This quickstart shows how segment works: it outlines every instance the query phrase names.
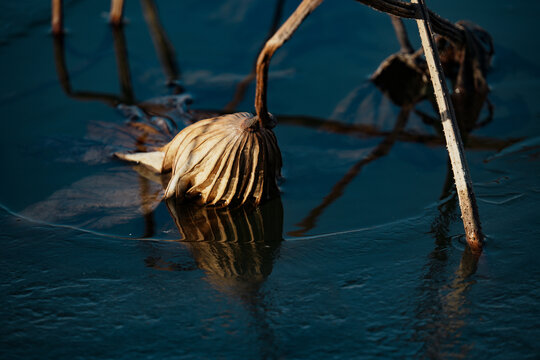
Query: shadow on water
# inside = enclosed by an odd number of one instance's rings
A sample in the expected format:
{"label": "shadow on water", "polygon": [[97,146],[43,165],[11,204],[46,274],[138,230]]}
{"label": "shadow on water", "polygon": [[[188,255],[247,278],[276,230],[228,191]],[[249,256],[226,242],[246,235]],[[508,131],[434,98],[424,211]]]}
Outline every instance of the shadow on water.
{"label": "shadow on water", "polygon": [[311,210],[307,216],[297,225],[301,228],[287,233],[293,236],[302,236],[307,232],[315,227],[318,218],[330,204],[342,196],[344,191],[347,186],[359,173],[365,165],[383,156],[387,155],[396,141],[398,135],[406,126],[410,111],[410,107],[403,107],[399,114],[393,130],[365,157],[350,168],[343,178],[334,185],[330,193],[326,195],[320,205]]}
{"label": "shadow on water", "polygon": [[129,62],[128,50],[123,26],[111,26],[119,84],[121,91],[121,95],[96,92],[74,90],[71,83],[66,59],[65,46],[66,38],[63,33],[53,36],[54,55],[57,74],[59,82],[65,94],[74,99],[85,101],[100,101],[112,107],[116,107],[123,112],[124,116],[133,122],[132,126],[140,128],[148,134],[164,133],[169,136],[160,139],[160,142],[168,141],[177,130],[176,123],[192,123],[191,117],[185,111],[185,105],[191,101],[189,95],[179,96],[185,92],[179,82],[180,72],[177,62],[175,52],[160,21],[157,6],[153,0],[142,0],[142,4],[144,16],[153,41],[156,53],[161,62],[163,70],[167,80],[166,85],[171,91],[173,95],[142,101],[137,101],[133,88]]}

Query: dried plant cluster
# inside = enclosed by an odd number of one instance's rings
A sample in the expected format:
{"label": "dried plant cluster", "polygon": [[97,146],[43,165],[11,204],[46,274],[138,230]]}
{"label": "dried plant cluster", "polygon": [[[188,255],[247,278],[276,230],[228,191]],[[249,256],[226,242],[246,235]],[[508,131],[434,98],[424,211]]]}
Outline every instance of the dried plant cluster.
{"label": "dried plant cluster", "polygon": [[[267,93],[268,71],[273,54],[289,39],[305,18],[321,4],[323,0],[303,0],[291,15],[265,44],[258,57],[255,69],[256,79],[255,108],[256,116],[246,113],[239,113],[201,121],[184,129],[168,144],[157,152],[144,154],[120,155],[123,159],[142,162],[160,172],[172,171],[172,176],[165,191],[165,198],[195,199],[203,205],[225,206],[250,202],[256,204],[267,198],[277,189],[276,180],[281,168],[281,158],[276,139],[271,129],[276,123],[267,110]],[[436,45],[443,47],[447,68],[453,72],[457,69],[453,100],[465,104],[465,114],[470,113],[469,107],[483,104],[488,91],[485,75],[493,52],[491,39],[487,32],[473,24],[461,23],[453,24],[428,10],[423,0],[413,0],[409,3],[392,0],[357,0],[378,10],[394,15],[392,19],[403,53],[390,57],[377,71],[371,80],[378,86],[384,88],[391,99],[402,107],[410,108],[419,100],[430,95],[428,80],[429,75],[439,111],[458,192],[467,238],[471,247],[481,249],[482,237],[477,208],[460,132]],[[416,18],[421,39],[425,62],[419,56],[422,52],[414,52],[406,34],[405,28],[398,17]],[[433,35],[432,26],[453,44],[444,47],[446,40],[436,41]],[[406,72],[402,82],[396,81]],[[477,98],[471,99],[471,94],[478,94]]]}
{"label": "dried plant cluster", "polygon": [[277,193],[276,179],[280,176],[282,161],[276,138],[272,130],[261,126],[257,118],[250,113],[242,112],[199,121],[187,127],[177,134],[174,139],[162,148],[154,152],[129,154],[116,154],[119,158],[140,163],[160,173],[173,172],[165,192],[165,198],[189,199],[201,204],[221,207],[249,203],[256,205]]}

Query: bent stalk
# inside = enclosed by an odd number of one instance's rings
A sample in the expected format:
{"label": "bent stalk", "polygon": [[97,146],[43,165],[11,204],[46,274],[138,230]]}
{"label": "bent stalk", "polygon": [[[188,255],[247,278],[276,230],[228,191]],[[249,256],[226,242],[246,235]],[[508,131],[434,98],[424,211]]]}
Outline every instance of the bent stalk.
{"label": "bent stalk", "polygon": [[267,93],[268,71],[271,59],[276,50],[280,48],[291,36],[309,14],[322,3],[323,0],[303,0],[294,12],[279,29],[266,43],[258,58],[256,70],[257,78],[256,86],[255,105],[256,111],[260,126],[267,127],[273,127],[273,122],[268,112],[267,105]]}

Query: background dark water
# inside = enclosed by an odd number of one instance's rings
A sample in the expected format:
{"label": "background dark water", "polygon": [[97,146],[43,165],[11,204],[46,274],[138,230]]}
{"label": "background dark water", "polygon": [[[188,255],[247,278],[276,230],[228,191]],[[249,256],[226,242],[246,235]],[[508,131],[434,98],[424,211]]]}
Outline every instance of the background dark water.
{"label": "background dark water", "polygon": [[[121,111],[101,101],[84,101],[67,95],[58,81],[52,38],[48,35],[49,2],[32,1],[0,3],[0,92],[2,181],[0,189],[1,268],[0,351],[2,358],[496,358],[539,358],[539,221],[540,71],[536,41],[538,4],[520,1],[429,1],[431,8],[453,21],[467,18],[486,28],[494,38],[496,54],[489,81],[494,112],[492,123],[472,133],[482,145],[467,150],[488,245],[477,263],[465,250],[459,214],[452,196],[440,200],[447,174],[445,146],[398,140],[387,154],[365,165],[330,205],[314,210],[353,166],[367,157],[384,138],[327,132],[323,126],[292,125],[297,115],[336,120],[343,124],[368,124],[386,131],[393,129],[399,110],[366,81],[384,58],[399,49],[388,17],[353,1],[326,1],[277,53],[270,68],[269,109],[284,120],[275,128],[284,159],[282,196],[254,211],[198,212],[180,207],[171,213],[158,199],[161,187],[111,156],[113,152],[135,146],[121,137],[126,118]],[[222,110],[232,100],[237,84],[248,74],[271,24],[277,1],[158,1],[160,20],[175,51],[182,85],[193,98],[192,109]],[[120,94],[113,35],[102,14],[109,8],[106,1],[66,1],[65,55],[73,91]],[[127,1],[125,37],[134,96],[137,102],[171,94],[138,1]],[[413,114],[405,130],[434,135],[434,131]],[[252,111],[253,85],[235,110]],[[283,14],[290,14],[298,1],[284,1]],[[419,45],[413,22],[407,22],[412,41]],[[428,103],[418,107],[434,115]]]}

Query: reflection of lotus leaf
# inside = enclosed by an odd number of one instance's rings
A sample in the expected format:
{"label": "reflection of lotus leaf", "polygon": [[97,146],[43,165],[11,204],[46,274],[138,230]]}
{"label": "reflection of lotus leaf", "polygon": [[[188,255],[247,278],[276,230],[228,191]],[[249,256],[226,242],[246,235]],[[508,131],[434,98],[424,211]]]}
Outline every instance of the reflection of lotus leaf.
{"label": "reflection of lotus leaf", "polygon": [[283,210],[280,198],[276,198],[256,208],[248,207],[242,207],[235,209],[221,209],[206,207],[187,206],[179,203],[172,199],[167,200],[167,206],[180,232],[199,267],[207,273],[210,281],[213,285],[221,289],[232,289],[237,293],[239,289],[258,287],[272,271],[273,261],[282,239],[283,219]]}

